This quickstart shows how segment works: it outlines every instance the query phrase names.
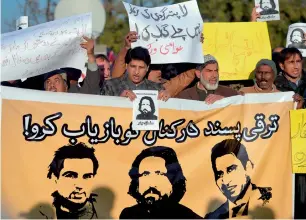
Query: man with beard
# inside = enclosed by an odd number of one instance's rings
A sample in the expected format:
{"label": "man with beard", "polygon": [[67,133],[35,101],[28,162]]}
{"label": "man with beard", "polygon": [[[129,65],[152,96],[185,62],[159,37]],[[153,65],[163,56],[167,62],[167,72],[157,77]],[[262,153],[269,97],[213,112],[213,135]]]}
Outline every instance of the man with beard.
{"label": "man with beard", "polygon": [[288,46],[289,48],[293,47],[301,49],[306,49],[306,33],[304,33],[304,32],[301,28],[297,28],[293,30],[290,36],[291,45],[290,43]]}
{"label": "man with beard", "polygon": [[255,207],[263,207],[269,202],[272,197],[272,187],[259,187],[251,182],[250,171],[253,169],[254,165],[249,158],[245,146],[236,140],[232,139],[227,139],[217,144],[212,148],[211,155],[211,161],[216,183],[219,189],[227,199],[227,201],[213,212],[207,214],[204,218],[209,219],[221,219],[238,217],[243,216],[248,216],[249,210],[249,206]]}
{"label": "man with beard", "polygon": [[[54,180],[57,187],[56,191],[52,193],[53,200],[53,205],[56,210],[56,215],[58,219],[93,219],[98,218],[94,205],[96,195],[90,193],[91,183],[97,172],[99,165],[94,153],[95,149],[87,147],[84,143],[79,143],[73,146],[67,145],[62,147],[57,150],[52,161],[49,166],[49,171],[47,177]],[[41,210],[40,212],[43,216],[48,218],[48,214]]]}
{"label": "man with beard", "polygon": [[263,10],[260,13],[260,15],[268,15],[277,14],[279,13],[276,9],[275,11],[276,5],[274,1],[275,0],[260,0],[260,4],[259,2],[260,8]]}
{"label": "man with beard", "polygon": [[129,194],[136,199],[137,203],[136,205],[126,208],[120,213],[120,219],[170,219],[174,218],[179,219],[195,219],[202,218],[185,206],[179,203],[186,191],[186,180],[174,150],[167,147],[158,146],[154,147],[151,147],[144,150],[137,156],[133,163],[129,174],[131,181],[128,194]]}
{"label": "man with beard", "polygon": [[238,92],[228,87],[219,85],[219,72],[218,63],[216,59],[212,56],[208,54],[204,56],[204,63],[200,65],[196,68],[196,76],[199,78],[199,82],[194,86],[190,88],[183,91],[176,96],[176,98],[204,101],[208,104],[212,104],[217,101],[227,97],[238,95]]}
{"label": "man with beard", "polygon": [[136,117],[137,120],[157,120],[157,116],[154,115],[155,111],[155,106],[152,98],[148,96],[143,96],[145,97],[142,97],[139,103],[139,110],[141,113],[142,114],[138,114]]}

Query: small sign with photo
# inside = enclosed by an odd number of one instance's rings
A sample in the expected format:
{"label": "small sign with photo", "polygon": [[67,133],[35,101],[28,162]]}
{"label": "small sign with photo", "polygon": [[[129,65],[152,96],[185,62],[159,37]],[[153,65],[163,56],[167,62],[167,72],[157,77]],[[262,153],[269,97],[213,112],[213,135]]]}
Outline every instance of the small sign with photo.
{"label": "small sign with photo", "polygon": [[288,28],[287,40],[286,47],[290,47],[288,48],[294,47],[299,49],[304,57],[306,57],[306,23],[297,23],[290,25]]}
{"label": "small sign with photo", "polygon": [[267,21],[280,20],[279,5],[279,1],[277,0],[255,0],[255,2],[256,12],[260,14],[260,18],[257,19],[257,21]]}
{"label": "small sign with photo", "polygon": [[158,91],[150,90],[135,90],[133,91],[137,97],[133,102],[133,124],[132,126],[133,130],[159,130],[159,123],[158,116],[159,112],[158,105]]}

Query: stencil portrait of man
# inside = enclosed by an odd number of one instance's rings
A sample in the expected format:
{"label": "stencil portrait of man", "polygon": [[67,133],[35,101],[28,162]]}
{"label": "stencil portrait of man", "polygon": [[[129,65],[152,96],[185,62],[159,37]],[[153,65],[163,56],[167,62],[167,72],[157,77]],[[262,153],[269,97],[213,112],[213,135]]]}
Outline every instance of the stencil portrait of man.
{"label": "stencil portrait of man", "polygon": [[280,13],[276,10],[276,5],[274,0],[260,0],[259,5],[259,7],[263,10],[260,13],[260,15],[269,15],[276,14]]}
{"label": "stencil portrait of man", "polygon": [[[55,152],[54,157],[49,166],[49,171],[47,175],[48,178],[55,181],[56,188],[57,190],[52,193],[53,201],[53,205],[56,210],[56,215],[58,219],[80,219],[84,218],[89,219],[93,219],[98,218],[94,205],[96,195],[90,192],[92,180],[96,176],[99,165],[94,153],[96,151],[82,143],[71,146],[67,145],[60,148]],[[44,216],[48,216],[42,209],[41,214]]]}
{"label": "stencil portrait of man", "polygon": [[155,114],[154,116],[155,110],[155,105],[153,99],[149,96],[143,96],[140,100],[139,105],[139,109],[138,109],[140,113],[136,117],[137,120],[157,120],[157,116]]}
{"label": "stencil portrait of man", "polygon": [[291,32],[290,39],[291,44],[288,45],[288,47],[293,47],[301,49],[306,49],[306,44],[305,35],[304,31],[300,28],[296,28]]}
{"label": "stencil portrait of man", "polygon": [[183,174],[183,172],[175,152],[172,148],[159,146],[151,147],[144,150],[138,155],[132,164],[132,168],[130,169],[129,174],[131,181],[128,193],[137,201],[136,205],[130,207],[124,208],[120,215],[120,219],[139,219],[137,218],[146,219],[168,219],[172,218],[183,219],[187,219],[202,218],[185,206],[179,203],[186,191],[186,180]]}
{"label": "stencil portrait of man", "polygon": [[227,201],[214,211],[208,214],[203,218],[210,219],[231,218],[243,216],[248,216],[249,206],[256,202],[261,207],[265,206],[269,202],[272,197],[272,187],[259,187],[252,183],[250,173],[254,166],[249,157],[245,146],[235,139],[227,139],[213,146],[211,153],[211,158],[212,168],[214,173],[216,185],[225,197],[226,197]]}

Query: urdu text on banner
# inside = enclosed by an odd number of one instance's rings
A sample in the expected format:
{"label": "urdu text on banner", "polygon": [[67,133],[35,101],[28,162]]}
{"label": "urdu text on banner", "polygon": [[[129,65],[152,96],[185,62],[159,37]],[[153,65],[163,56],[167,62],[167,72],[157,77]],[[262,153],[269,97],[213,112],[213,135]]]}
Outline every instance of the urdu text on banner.
{"label": "urdu text on banner", "polygon": [[198,218],[257,218],[261,219],[282,218],[289,219],[293,218],[292,201],[292,185],[289,111],[293,109],[292,92],[276,93],[258,95],[252,94],[227,98],[210,105],[200,102],[188,100],[171,99],[164,103],[159,101],[159,130],[149,131],[132,130],[133,103],[121,97],[106,97],[78,94],[50,93],[5,87],[2,90],[2,102],[1,139],[2,186],[1,191],[2,210],[11,218],[67,218],[72,219],[85,218],[131,218],[135,219]]}
{"label": "urdu text on banner", "polygon": [[41,24],[24,29],[4,34],[1,35],[1,81],[16,80],[36,76],[53,70],[58,68],[71,67],[79,69],[83,72],[86,72],[85,64],[87,60],[86,51],[80,47],[80,43],[83,41],[82,36],[91,37],[92,29],[92,14],[90,13],[65,18]]}
{"label": "urdu text on banner", "polygon": [[123,2],[129,18],[129,22],[130,30],[138,32],[138,40],[134,43],[132,43],[132,47],[142,46],[148,49],[151,56],[152,62],[153,64],[176,63],[186,62],[195,63],[203,63],[203,54],[201,48],[201,42],[200,42],[203,25],[203,21],[196,1],[190,1],[161,7],[149,8],[136,6],[128,3]]}

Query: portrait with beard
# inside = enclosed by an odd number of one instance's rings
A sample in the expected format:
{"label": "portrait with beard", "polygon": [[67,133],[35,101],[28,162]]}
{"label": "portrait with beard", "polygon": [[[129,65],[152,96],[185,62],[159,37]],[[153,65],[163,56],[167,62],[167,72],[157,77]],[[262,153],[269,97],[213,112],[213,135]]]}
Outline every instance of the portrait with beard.
{"label": "portrait with beard", "polygon": [[136,116],[137,121],[138,120],[156,120],[158,119],[156,115],[154,115],[155,111],[155,106],[154,102],[152,98],[148,96],[144,96],[140,99],[138,111],[141,113]]}
{"label": "portrait with beard", "polygon": [[255,204],[260,207],[264,207],[269,202],[272,197],[272,187],[259,187],[252,183],[250,173],[254,166],[251,160],[250,160],[245,146],[235,139],[227,139],[213,146],[211,153],[211,162],[216,184],[223,195],[226,197],[227,201],[214,211],[207,214],[204,218],[207,219],[221,219],[238,217],[244,216],[248,216],[250,206]]}
{"label": "portrait with beard", "polygon": [[260,15],[268,15],[277,14],[280,12],[276,10],[276,5],[274,0],[260,0],[259,5],[262,10],[260,13]]}
{"label": "portrait with beard", "polygon": [[304,39],[304,35],[305,35],[304,31],[300,28],[297,28],[295,29],[291,32],[290,39],[291,44],[288,45],[288,47],[292,47],[302,49],[306,49],[306,41]]}
{"label": "portrait with beard", "polygon": [[[52,193],[53,201],[53,205],[56,211],[56,215],[58,219],[93,219],[98,218],[94,205],[96,194],[90,193],[92,180],[96,175],[99,164],[94,154],[95,150],[82,143],[79,143],[75,145],[67,145],[60,148],[55,152],[54,157],[49,166],[49,171],[47,177],[54,180],[57,190]],[[45,210],[40,210],[40,212],[43,216],[48,218],[48,214],[43,211]]]}
{"label": "portrait with beard", "polygon": [[120,219],[140,219],[138,218],[147,219],[149,218],[154,219],[168,219],[172,218],[183,219],[197,219],[201,217],[185,206],[179,203],[186,191],[186,180],[183,174],[183,172],[175,152],[172,148],[161,146],[157,146],[155,147],[151,147],[144,150],[136,157],[129,172],[131,180],[128,193],[130,195],[136,200],[137,204],[130,207],[124,208],[120,215]]}

